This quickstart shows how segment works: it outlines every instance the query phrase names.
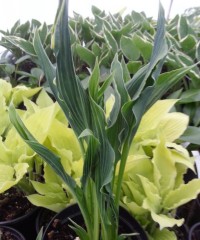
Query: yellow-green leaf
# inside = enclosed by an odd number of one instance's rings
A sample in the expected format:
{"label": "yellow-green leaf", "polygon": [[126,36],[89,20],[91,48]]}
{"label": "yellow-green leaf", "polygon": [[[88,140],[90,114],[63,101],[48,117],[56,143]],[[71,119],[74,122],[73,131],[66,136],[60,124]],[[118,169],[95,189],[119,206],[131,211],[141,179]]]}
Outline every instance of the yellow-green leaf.
{"label": "yellow-green leaf", "polygon": [[160,142],[154,150],[153,153],[153,157],[152,161],[154,166],[154,179],[155,183],[159,183],[160,186],[156,186],[159,187],[161,196],[164,196],[169,190],[173,189],[175,183],[175,179],[177,174],[175,165],[175,161],[172,157],[171,154],[170,149],[167,148],[163,139],[160,139],[161,142]]}
{"label": "yellow-green leaf", "polygon": [[193,199],[195,199],[200,192],[200,179],[195,179],[186,184],[182,184],[179,188],[172,191],[168,193],[168,194],[164,200],[163,203],[164,208],[169,209],[174,209],[186,203]]}
{"label": "yellow-green leaf", "polygon": [[156,214],[155,212],[151,212],[151,217],[152,215],[153,220],[159,224],[161,231],[164,228],[171,227],[176,226],[174,225],[181,226],[183,224],[184,220],[185,219],[176,219],[172,217],[162,214]]}
{"label": "yellow-green leaf", "polygon": [[12,89],[13,94],[12,95],[12,100],[14,105],[17,106],[23,101],[23,97],[25,97],[29,98],[33,96],[41,90],[41,88],[39,87],[35,88],[31,89],[33,88],[28,88],[25,86],[18,85],[17,87],[16,85],[16,87]]}
{"label": "yellow-green leaf", "polygon": [[0,164],[0,193],[1,193],[7,190],[18,183],[26,173],[29,167],[27,163],[18,163],[13,167],[8,165],[2,164]]}
{"label": "yellow-green leaf", "polygon": [[166,141],[171,142],[172,142],[177,139],[183,134],[187,127],[189,121],[189,117],[186,115],[181,113],[173,112],[175,113],[170,113],[164,116],[161,121],[159,127],[163,132],[165,136]]}
{"label": "yellow-green leaf", "polygon": [[176,234],[174,232],[167,229],[166,228],[161,230],[157,228],[152,235],[152,240],[177,240]]}
{"label": "yellow-green leaf", "polygon": [[135,138],[139,137],[142,133],[143,134],[151,129],[155,129],[163,118],[169,111],[174,105],[177,101],[177,100],[172,99],[168,99],[166,100],[160,100],[155,103],[145,114],[142,119],[140,124],[136,135]]}
{"label": "yellow-green leaf", "polygon": [[53,104],[53,100],[52,100],[44,89],[40,92],[39,96],[38,96],[36,101],[37,105],[41,107],[41,108],[43,107],[47,107],[52,105]]}
{"label": "yellow-green leaf", "polygon": [[51,142],[52,146],[56,149],[63,149],[70,150],[73,154],[73,159],[75,160],[79,160],[81,157],[81,152],[80,148],[79,143],[72,129],[69,128],[63,124],[58,121],[59,120],[54,119],[52,123],[52,125],[50,129],[49,128],[48,136]]}

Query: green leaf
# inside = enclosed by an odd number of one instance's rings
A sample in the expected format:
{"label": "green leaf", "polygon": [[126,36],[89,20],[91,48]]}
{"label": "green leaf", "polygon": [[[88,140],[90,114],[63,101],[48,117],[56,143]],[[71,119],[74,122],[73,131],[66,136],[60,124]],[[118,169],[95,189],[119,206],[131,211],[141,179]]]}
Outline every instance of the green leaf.
{"label": "green leaf", "polygon": [[110,85],[113,81],[113,74],[111,74],[111,76],[110,74],[106,80],[105,78],[105,80],[100,88],[98,92],[98,97],[101,98],[105,92],[106,90]]}
{"label": "green leaf", "polygon": [[187,18],[185,16],[181,15],[179,18],[178,26],[177,27],[177,31],[179,39],[180,40],[184,38],[189,34],[190,34],[194,35],[194,31],[189,24]]}
{"label": "green leaf", "polygon": [[39,82],[40,85],[40,82],[44,76],[44,73],[42,69],[38,68],[33,68],[31,69],[31,73]]}
{"label": "green leaf", "polygon": [[113,60],[111,67],[111,72],[114,72],[114,77],[117,89],[120,95],[121,101],[121,105],[125,104],[129,99],[128,93],[125,87],[123,75],[123,69],[121,64],[118,60],[118,58],[116,54],[115,57]]}
{"label": "green leaf", "polygon": [[151,55],[153,48],[153,47],[152,43],[151,43],[144,38],[141,37],[136,34],[134,34],[133,38],[133,42],[134,42],[137,48],[140,52],[142,56],[143,57],[145,62],[148,62],[146,61],[150,60]]}
{"label": "green leaf", "polygon": [[5,69],[6,72],[11,75],[12,74],[13,74],[15,70],[15,66],[12,64],[6,64]]}
{"label": "green leaf", "polygon": [[39,232],[37,236],[36,240],[42,240],[43,234],[43,227],[42,227]]}
{"label": "green leaf", "polygon": [[152,94],[150,102],[151,104],[162,97],[164,94],[165,93],[179,82],[185,75],[189,70],[193,68],[193,66],[188,66],[190,67],[185,67],[178,69],[165,73],[160,74],[155,84],[155,87]]}
{"label": "green leaf", "polygon": [[179,102],[177,102],[181,104],[186,103],[199,102],[200,100],[200,94],[199,89],[190,89],[185,91],[184,91],[180,98]]}
{"label": "green leaf", "polygon": [[[57,67],[56,86],[59,93],[57,100],[63,110],[76,134],[78,136],[87,128],[90,121],[90,117],[91,117],[90,113],[89,100],[79,80],[75,75],[71,52],[71,46],[69,32],[68,28],[66,28],[66,24],[68,24],[68,15],[66,11],[64,11],[62,17],[64,19],[58,18],[55,22],[56,29],[55,36],[55,49],[54,49],[56,57],[57,63]],[[94,58],[92,61],[94,60],[93,65],[95,62],[95,57],[92,52],[92,55]],[[80,46],[80,49],[87,49]],[[64,8],[65,1],[62,2]],[[65,10],[68,8],[65,5]],[[65,59],[65,61],[62,60]]]}
{"label": "green leaf", "polygon": [[86,48],[87,47],[82,47],[81,45],[77,44],[76,47],[76,51],[81,60],[87,63],[90,67],[91,68],[93,68],[95,64],[95,60],[96,58],[93,52]]}
{"label": "green leaf", "polygon": [[101,49],[97,42],[94,42],[92,45],[92,50],[95,56],[96,57],[100,57],[102,49],[101,51]]}
{"label": "green leaf", "polygon": [[48,33],[48,28],[46,23],[43,23],[39,28],[38,30],[40,37],[42,43],[44,44]]}
{"label": "green leaf", "polygon": [[196,57],[199,62],[200,60],[200,41],[199,41],[196,47]]}
{"label": "green leaf", "polygon": [[27,55],[23,56],[18,59],[17,60],[15,63],[15,64],[19,64],[26,60],[31,58],[30,55]]}
{"label": "green leaf", "polygon": [[55,86],[54,82],[53,82],[56,76],[56,73],[55,68],[49,59],[42,45],[38,31],[36,30],[33,41],[35,51],[39,59],[39,62],[42,67],[42,68],[50,86],[53,93],[56,99],[58,98],[57,94],[57,90]]}
{"label": "green leaf", "polygon": [[129,61],[127,64],[128,69],[130,73],[131,74],[135,74],[137,71],[138,73],[138,71],[142,65],[142,62],[140,61]]}
{"label": "green leaf", "polygon": [[150,76],[152,71],[158,62],[164,58],[168,52],[168,47],[166,42],[165,33],[165,25],[164,10],[160,3],[159,12],[157,30],[157,31],[154,42],[154,46],[149,64],[148,64],[139,70],[134,76],[127,84],[126,86],[130,96],[133,100],[137,99],[140,96],[141,92],[145,85],[147,80]]}
{"label": "green leaf", "polygon": [[17,47],[21,48],[20,49],[26,53],[31,55],[32,56],[36,56],[36,52],[35,51],[32,43],[22,38],[14,36],[4,36],[6,40],[7,40]]}
{"label": "green leaf", "polygon": [[70,222],[74,225],[70,225],[70,228],[74,230],[77,235],[79,236],[80,240],[90,240],[90,236],[89,238],[87,231],[86,233],[85,229],[80,226],[71,219],[70,218]]}
{"label": "green leaf", "polygon": [[137,47],[132,39],[128,37],[124,36],[122,36],[120,42],[120,46],[121,48],[123,53],[126,57],[127,58],[132,61],[134,61],[138,60],[138,59],[140,55],[139,49]]}
{"label": "green leaf", "polygon": [[130,75],[129,70],[125,62],[124,58],[122,58],[121,63],[121,64],[123,71],[123,76],[124,82],[128,82],[131,78]]}
{"label": "green leaf", "polygon": [[195,37],[194,36],[189,34],[190,35],[188,35],[182,39],[181,39],[180,43],[184,51],[185,50],[187,52],[192,50],[196,45],[197,41]]}
{"label": "green leaf", "polygon": [[111,32],[106,28],[104,30],[105,35],[105,39],[107,43],[111,49],[114,55],[115,54],[118,52],[118,46],[116,41]]}
{"label": "green leaf", "polygon": [[96,103],[98,99],[98,89],[99,83],[100,73],[98,61],[96,61],[94,69],[89,79],[89,91],[90,95],[93,99]]}
{"label": "green leaf", "polygon": [[179,139],[185,142],[189,142],[190,143],[199,145],[200,143],[200,138],[199,140],[200,133],[200,129],[199,127],[189,126],[183,134]]}

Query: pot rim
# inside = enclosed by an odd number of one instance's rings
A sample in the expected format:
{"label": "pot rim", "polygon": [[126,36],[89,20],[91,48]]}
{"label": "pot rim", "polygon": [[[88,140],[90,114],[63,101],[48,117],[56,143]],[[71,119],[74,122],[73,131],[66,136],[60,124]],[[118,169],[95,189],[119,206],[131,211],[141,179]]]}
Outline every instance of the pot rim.
{"label": "pot rim", "polygon": [[1,230],[1,228],[6,229],[11,232],[15,234],[18,239],[19,240],[26,240],[22,233],[21,233],[17,230],[14,228],[9,226],[1,225],[0,228]]}
{"label": "pot rim", "polygon": [[0,221],[0,227],[3,226],[7,225],[10,226],[11,226],[20,222],[20,221],[24,221],[25,220],[39,209],[35,206],[34,205],[33,209],[32,209],[27,213],[17,218],[10,220],[4,221]]}
{"label": "pot rim", "polygon": [[[148,240],[148,238],[145,231],[142,227],[137,221],[124,207],[120,206],[119,209],[119,220],[120,220],[127,225],[125,226],[135,232],[139,232],[140,233],[139,236],[141,240]],[[69,212],[68,216],[72,217],[78,216],[82,215],[76,212],[77,211],[81,212],[80,211],[78,204],[73,204],[75,203],[71,204],[60,212],[56,214],[48,224],[46,228],[45,230],[44,228],[43,236],[42,240],[44,240],[44,238],[48,230],[48,229],[55,218],[59,218],[62,219],[64,214],[66,211]],[[64,221],[62,221],[63,223],[67,221],[67,219]],[[68,218],[70,217],[66,217]],[[131,224],[130,222],[131,220]]]}

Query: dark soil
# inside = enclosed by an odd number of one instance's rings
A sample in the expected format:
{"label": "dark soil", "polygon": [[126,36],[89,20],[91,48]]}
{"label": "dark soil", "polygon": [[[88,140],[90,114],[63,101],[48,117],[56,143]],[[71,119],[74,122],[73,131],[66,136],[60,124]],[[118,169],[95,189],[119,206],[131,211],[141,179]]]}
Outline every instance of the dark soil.
{"label": "dark soil", "polygon": [[[69,225],[73,225],[68,222],[64,224],[62,222],[60,219],[54,219],[54,220],[51,226],[51,230],[47,233],[47,238],[44,239],[47,240],[74,240],[77,238],[77,234],[69,227]],[[130,240],[134,239],[136,240],[141,239],[136,236],[134,237],[128,237],[125,239]],[[119,226],[119,230],[120,232],[124,232],[123,230],[123,226]],[[80,226],[85,229],[85,225],[83,224]],[[80,223],[81,222],[77,223],[80,224]],[[179,239],[182,240],[182,239],[183,238]],[[183,240],[185,240],[184,238]]]}
{"label": "dark soil", "polygon": [[77,236],[68,225],[69,224],[62,224],[60,220],[59,219],[55,219],[53,222],[52,227],[52,229],[49,233],[48,231],[47,238],[49,240],[74,240],[76,237]]}
{"label": "dark soil", "polygon": [[17,237],[10,231],[6,229],[2,228],[0,228],[0,239],[3,240],[18,240],[18,237]]}
{"label": "dark soil", "polygon": [[22,216],[28,213],[34,208],[32,204],[30,203],[22,192],[15,188],[12,188],[7,191],[1,194],[0,195],[0,222],[8,221],[13,220]]}
{"label": "dark soil", "polygon": [[[70,225],[73,226],[73,224],[70,220],[70,219],[84,229],[85,229],[84,221],[79,208],[77,204],[74,204],[57,214],[53,220],[44,232],[44,236],[43,240],[73,240],[78,239],[76,234],[70,226]],[[145,233],[141,227],[136,220],[132,218],[130,214],[124,209],[120,207],[119,212],[120,215],[119,220],[119,233],[132,233],[137,232],[140,234],[138,235],[127,237],[127,239],[125,240],[139,240],[144,239],[142,240],[147,240],[147,237]]]}

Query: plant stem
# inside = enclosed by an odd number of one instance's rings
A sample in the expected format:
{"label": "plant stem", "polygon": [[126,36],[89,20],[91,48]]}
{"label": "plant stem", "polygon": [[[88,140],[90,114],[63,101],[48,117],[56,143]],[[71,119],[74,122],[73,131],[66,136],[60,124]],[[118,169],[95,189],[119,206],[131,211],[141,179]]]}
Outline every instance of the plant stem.
{"label": "plant stem", "polygon": [[121,188],[122,184],[123,177],[125,168],[128,155],[129,151],[129,145],[128,141],[126,141],[123,147],[121,158],[119,170],[117,184],[116,190],[115,203],[117,207],[119,207],[120,197]]}
{"label": "plant stem", "polygon": [[97,198],[96,188],[94,183],[92,181],[91,186],[91,190],[92,188],[91,194],[92,192],[92,198],[93,202],[91,208],[92,209],[93,207],[93,234],[94,232],[93,237],[92,239],[97,240],[99,240],[99,223],[100,225],[99,218],[99,212],[98,208],[99,206]]}

